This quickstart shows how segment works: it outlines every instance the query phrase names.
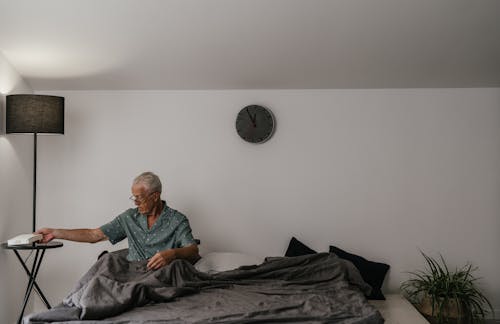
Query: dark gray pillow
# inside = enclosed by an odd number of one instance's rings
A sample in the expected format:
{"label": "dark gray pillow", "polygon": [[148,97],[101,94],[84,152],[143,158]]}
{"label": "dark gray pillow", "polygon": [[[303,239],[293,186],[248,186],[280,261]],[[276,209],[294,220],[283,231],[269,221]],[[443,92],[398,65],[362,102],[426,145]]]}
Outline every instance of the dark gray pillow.
{"label": "dark gray pillow", "polygon": [[289,243],[285,256],[290,257],[298,256],[317,253],[317,252],[311,249],[301,242],[299,241],[294,237],[293,236]]}

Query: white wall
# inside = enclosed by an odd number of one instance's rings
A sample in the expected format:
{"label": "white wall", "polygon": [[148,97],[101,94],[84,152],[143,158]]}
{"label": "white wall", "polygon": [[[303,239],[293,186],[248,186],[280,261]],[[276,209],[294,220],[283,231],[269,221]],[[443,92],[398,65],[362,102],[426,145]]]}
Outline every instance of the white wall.
{"label": "white wall", "polygon": [[[195,235],[202,240],[202,251],[238,251],[261,255],[283,255],[290,237],[295,236],[318,251],[326,251],[331,243],[371,259],[389,263],[392,267],[387,280],[386,291],[395,291],[407,276],[404,272],[424,266],[419,249],[434,256],[441,252],[451,265],[463,265],[467,260],[478,266],[484,289],[496,307],[500,308],[499,248],[500,240],[500,89],[411,89],[407,90],[357,90],[118,92],[53,92],[66,97],[66,135],[48,136],[39,138],[39,225],[73,228],[101,226],[132,204],[128,201],[131,179],[143,170],[156,171],[164,181],[165,197],[170,205],[189,216]],[[48,252],[47,262],[41,270],[40,280],[51,301],[60,301],[94,260],[100,251],[111,247],[108,242],[93,245],[65,242],[64,248]],[[262,104],[272,109],[277,118],[277,130],[270,142],[260,145],[245,144],[236,134],[234,125],[237,112],[247,104]]]}
{"label": "white wall", "polygon": [[[31,204],[33,155],[32,142],[27,138],[11,138],[10,135],[5,135],[0,131],[0,242],[4,242],[15,235],[31,231]],[[14,254],[10,251],[0,249],[0,318],[3,323],[15,323],[24,295],[24,288],[27,282],[27,278]],[[32,93],[32,89],[12,67],[0,52],[0,130],[5,130],[4,125],[4,115],[5,95],[17,93]]]}

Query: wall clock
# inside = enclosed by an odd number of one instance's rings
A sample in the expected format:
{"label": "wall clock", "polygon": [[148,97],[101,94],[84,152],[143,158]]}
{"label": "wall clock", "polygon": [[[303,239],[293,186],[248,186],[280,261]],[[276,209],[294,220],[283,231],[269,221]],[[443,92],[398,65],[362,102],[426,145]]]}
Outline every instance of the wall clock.
{"label": "wall clock", "polygon": [[246,141],[252,143],[263,143],[270,139],[274,132],[275,128],[275,119],[271,111],[263,106],[255,105],[249,105],[240,110],[236,119],[236,130],[240,137]]}

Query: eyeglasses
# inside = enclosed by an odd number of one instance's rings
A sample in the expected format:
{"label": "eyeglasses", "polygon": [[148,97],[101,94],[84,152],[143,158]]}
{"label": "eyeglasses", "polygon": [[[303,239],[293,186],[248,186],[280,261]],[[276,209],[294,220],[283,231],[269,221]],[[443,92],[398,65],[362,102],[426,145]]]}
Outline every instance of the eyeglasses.
{"label": "eyeglasses", "polygon": [[135,203],[136,202],[140,204],[144,203],[151,195],[155,193],[156,192],[153,192],[149,194],[145,197],[141,198],[133,195],[128,198]]}

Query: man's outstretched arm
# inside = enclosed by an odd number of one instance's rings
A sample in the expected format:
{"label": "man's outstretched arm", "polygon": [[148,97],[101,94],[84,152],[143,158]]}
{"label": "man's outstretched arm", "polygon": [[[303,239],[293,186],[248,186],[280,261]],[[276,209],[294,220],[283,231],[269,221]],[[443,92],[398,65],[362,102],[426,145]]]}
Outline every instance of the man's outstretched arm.
{"label": "man's outstretched arm", "polygon": [[100,228],[92,229],[59,229],[47,228],[43,228],[36,231],[35,233],[43,235],[42,243],[46,243],[51,241],[54,239],[62,239],[71,241],[80,242],[95,243],[109,239],[107,237]]}

